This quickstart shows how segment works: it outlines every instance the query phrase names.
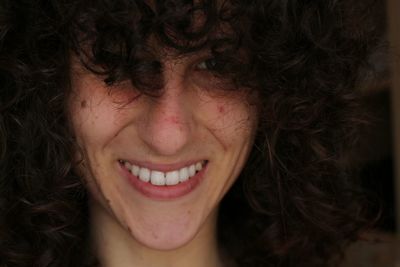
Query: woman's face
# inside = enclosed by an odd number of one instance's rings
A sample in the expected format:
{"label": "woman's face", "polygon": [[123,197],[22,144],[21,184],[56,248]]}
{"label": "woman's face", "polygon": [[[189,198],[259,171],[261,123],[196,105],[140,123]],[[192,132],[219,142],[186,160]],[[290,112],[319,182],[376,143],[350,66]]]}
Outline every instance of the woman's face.
{"label": "woman's face", "polygon": [[157,98],[141,95],[128,82],[108,87],[104,85],[103,78],[91,74],[75,61],[72,71],[72,93],[68,103],[72,126],[78,143],[83,152],[83,160],[78,169],[86,181],[92,204],[102,208],[105,213],[122,227],[137,241],[145,246],[157,249],[173,249],[184,245],[194,238],[207,223],[215,222],[218,205],[221,199],[237,178],[245,163],[252,145],[256,124],[256,113],[254,105],[249,104],[248,95],[242,92],[224,92],[212,90],[222,83],[208,71],[200,55],[178,59],[168,59],[163,62],[164,93]]}

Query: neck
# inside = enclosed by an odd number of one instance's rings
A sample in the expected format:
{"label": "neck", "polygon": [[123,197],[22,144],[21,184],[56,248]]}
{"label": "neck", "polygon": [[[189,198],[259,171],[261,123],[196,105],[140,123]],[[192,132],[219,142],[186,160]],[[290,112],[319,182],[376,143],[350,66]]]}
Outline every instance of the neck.
{"label": "neck", "polygon": [[220,267],[224,266],[222,258],[220,254],[216,237],[216,230],[217,212],[211,214],[194,238],[186,244],[176,249],[166,251],[156,250],[145,246],[136,241],[129,231],[122,227],[110,213],[96,203],[91,202],[92,243],[101,267],[185,267],[189,266],[194,267]]}

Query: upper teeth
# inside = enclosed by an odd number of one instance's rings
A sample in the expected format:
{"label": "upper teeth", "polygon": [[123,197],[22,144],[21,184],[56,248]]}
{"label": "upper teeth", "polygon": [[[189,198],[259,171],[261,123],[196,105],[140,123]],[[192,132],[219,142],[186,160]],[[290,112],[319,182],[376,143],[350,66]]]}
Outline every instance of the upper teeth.
{"label": "upper teeth", "polygon": [[162,186],[167,185],[175,185],[181,182],[187,181],[187,180],[195,175],[199,171],[203,168],[204,162],[202,161],[196,163],[182,168],[181,169],[173,170],[168,172],[164,172],[156,170],[151,170],[147,168],[138,166],[125,161],[123,161],[125,168],[129,170],[133,175],[138,177],[141,181],[148,182],[154,185]]}

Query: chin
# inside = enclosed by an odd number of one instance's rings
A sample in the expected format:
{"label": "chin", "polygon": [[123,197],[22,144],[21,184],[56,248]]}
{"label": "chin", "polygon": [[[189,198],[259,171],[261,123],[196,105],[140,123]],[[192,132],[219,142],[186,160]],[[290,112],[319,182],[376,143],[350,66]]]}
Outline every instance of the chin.
{"label": "chin", "polygon": [[169,227],[161,227],[154,231],[154,230],[147,232],[135,233],[135,230],[131,231],[132,237],[138,242],[146,247],[154,250],[167,251],[176,250],[189,245],[197,236],[199,231],[197,230],[201,227],[187,227],[173,227],[172,229]]}

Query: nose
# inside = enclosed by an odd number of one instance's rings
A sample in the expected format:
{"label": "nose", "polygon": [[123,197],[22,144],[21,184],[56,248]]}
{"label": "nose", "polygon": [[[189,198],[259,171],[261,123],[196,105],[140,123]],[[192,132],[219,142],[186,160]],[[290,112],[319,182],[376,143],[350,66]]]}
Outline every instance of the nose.
{"label": "nose", "polygon": [[163,93],[158,97],[154,99],[149,98],[147,102],[146,114],[143,117],[143,127],[139,127],[139,135],[144,142],[151,150],[155,154],[163,156],[168,156],[177,155],[186,146],[190,139],[192,126],[192,111],[188,102],[187,92],[185,90],[184,82],[181,76],[172,71],[165,73]]}

